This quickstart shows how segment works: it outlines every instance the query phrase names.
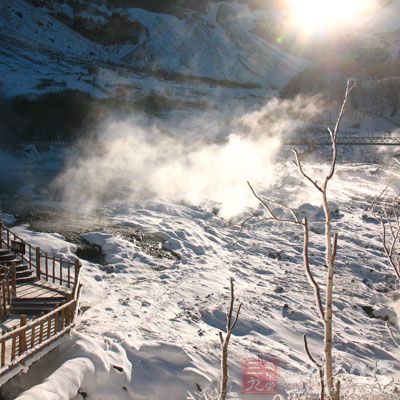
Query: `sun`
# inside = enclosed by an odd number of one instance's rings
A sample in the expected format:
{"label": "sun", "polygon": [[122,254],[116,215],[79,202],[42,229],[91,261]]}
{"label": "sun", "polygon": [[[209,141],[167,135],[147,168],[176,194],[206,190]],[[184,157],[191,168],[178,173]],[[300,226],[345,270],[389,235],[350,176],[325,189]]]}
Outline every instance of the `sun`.
{"label": "sun", "polygon": [[347,26],[354,25],[355,27],[360,19],[373,9],[376,0],[287,0],[287,4],[290,17],[290,21],[293,26],[296,26],[304,33],[336,31],[340,30]]}

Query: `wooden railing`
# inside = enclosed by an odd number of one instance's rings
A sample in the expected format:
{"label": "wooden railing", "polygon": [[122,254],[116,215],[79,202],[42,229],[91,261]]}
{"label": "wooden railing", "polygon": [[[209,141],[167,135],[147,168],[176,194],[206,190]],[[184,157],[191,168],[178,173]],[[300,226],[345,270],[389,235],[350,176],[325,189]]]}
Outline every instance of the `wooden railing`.
{"label": "wooden railing", "polygon": [[[66,292],[65,303],[46,314],[42,314],[37,320],[33,317],[29,321],[27,315],[20,315],[20,326],[0,336],[0,377],[18,371],[17,365],[22,365],[39,351],[52,348],[51,346],[74,326],[78,311],[78,303],[81,286],[79,280],[81,265],[79,259],[73,262],[59,258],[52,257],[41,251],[39,247],[33,247],[0,223],[0,247],[14,254],[16,259],[26,263],[32,269],[36,271],[36,279],[44,280],[71,288]],[[7,316],[8,307],[16,296],[17,281],[16,276],[16,265],[15,260],[5,261],[8,265],[0,266],[0,318]]]}
{"label": "wooden railing", "polygon": [[47,281],[65,286],[69,288],[75,288],[78,284],[78,278],[81,266],[79,259],[72,261],[51,256],[41,251],[40,247],[35,247],[25,241],[14,233],[0,222],[0,248],[6,246],[11,252],[15,254],[16,258],[21,260],[28,265],[30,269],[36,269],[36,279],[42,279]]}
{"label": "wooden railing", "polygon": [[16,275],[15,264],[9,268],[0,267],[0,320],[4,320],[8,313],[8,307],[11,303],[12,298],[16,296]]}
{"label": "wooden railing", "polygon": [[5,370],[9,370],[18,364],[23,364],[25,359],[48,345],[68,332],[74,326],[75,322],[77,303],[77,299],[73,299],[67,303],[46,314],[27,322],[27,316],[21,314],[19,327],[1,336],[0,341],[0,373]]}

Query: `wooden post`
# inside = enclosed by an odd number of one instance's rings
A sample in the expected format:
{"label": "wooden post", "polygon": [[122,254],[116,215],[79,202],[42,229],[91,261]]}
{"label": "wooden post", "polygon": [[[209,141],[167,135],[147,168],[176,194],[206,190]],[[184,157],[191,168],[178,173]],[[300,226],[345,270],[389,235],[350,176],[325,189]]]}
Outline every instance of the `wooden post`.
{"label": "wooden post", "polygon": [[35,340],[36,326],[34,323],[35,319],[35,317],[32,317],[32,321],[31,334],[31,349],[33,348],[35,344]]}
{"label": "wooden post", "polygon": [[[26,328],[22,330],[19,335],[19,355],[26,351]],[[27,321],[27,315],[21,314],[20,319],[20,327],[22,327],[26,325]]]}
{"label": "wooden post", "polygon": [[29,243],[28,245],[29,257],[28,256],[29,260],[29,268],[32,269],[32,247]]}
{"label": "wooden post", "polygon": [[62,308],[61,313],[61,330],[63,330],[65,323],[65,308]]}
{"label": "wooden post", "polygon": [[7,311],[6,306],[7,308],[7,299],[6,286],[6,282],[4,278],[2,281],[2,317],[3,319],[6,315]]}
{"label": "wooden post", "polygon": [[0,222],[0,249],[2,249],[2,240],[3,226],[1,220]]}
{"label": "wooden post", "polygon": [[47,319],[47,339],[49,339],[51,335],[51,317],[50,315]]}
{"label": "wooden post", "polygon": [[40,247],[36,247],[36,279],[39,280],[40,280],[41,276],[41,262],[40,251]]}
{"label": "wooden post", "polygon": [[80,272],[81,264],[79,259],[76,259],[74,263],[75,269],[75,274],[74,289],[78,284],[79,276]]}
{"label": "wooden post", "polygon": [[3,368],[5,365],[6,347],[6,342],[4,338],[1,341],[1,367]]}
{"label": "wooden post", "polygon": [[7,304],[11,305],[11,295],[10,288],[11,280],[8,272],[6,280],[7,301]]}
{"label": "wooden post", "polygon": [[55,282],[55,258],[53,258],[52,267],[52,273],[53,277],[52,280],[54,284]]}
{"label": "wooden post", "polygon": [[45,259],[45,264],[46,278],[45,276],[47,282],[48,280],[48,255],[46,252]]}
{"label": "wooden post", "polygon": [[3,303],[2,298],[2,296],[0,296],[0,316],[1,320],[3,320],[5,316],[4,307],[2,303]]}
{"label": "wooden post", "polygon": [[12,262],[11,269],[11,279],[12,293],[12,297],[17,297],[16,284],[16,266],[15,262]]}
{"label": "wooden post", "polygon": [[[68,306],[65,311],[66,311],[66,321],[65,325],[68,326],[72,323],[72,317],[73,319],[72,313],[71,304],[69,305]],[[72,298],[71,299],[72,301]]]}
{"label": "wooden post", "polygon": [[60,316],[59,311],[55,313],[54,318],[54,330],[55,332],[53,333],[57,334],[59,329],[59,318]]}
{"label": "wooden post", "polygon": [[15,357],[16,353],[16,335],[15,332],[12,336],[12,342],[11,357],[11,361],[13,361]]}
{"label": "wooden post", "polygon": [[42,342],[43,338],[44,322],[45,321],[41,318],[44,316],[44,312],[41,312],[40,317],[41,320],[40,321],[39,339],[39,345]]}

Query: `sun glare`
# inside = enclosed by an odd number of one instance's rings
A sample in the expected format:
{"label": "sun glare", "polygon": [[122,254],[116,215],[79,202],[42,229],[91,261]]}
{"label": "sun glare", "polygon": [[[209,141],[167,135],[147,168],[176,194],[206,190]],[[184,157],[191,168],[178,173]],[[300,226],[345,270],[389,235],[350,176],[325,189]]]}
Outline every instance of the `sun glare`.
{"label": "sun glare", "polygon": [[342,29],[346,25],[356,25],[359,19],[368,12],[372,10],[375,0],[288,0],[289,11],[291,15],[291,23],[299,27],[304,33],[323,32]]}

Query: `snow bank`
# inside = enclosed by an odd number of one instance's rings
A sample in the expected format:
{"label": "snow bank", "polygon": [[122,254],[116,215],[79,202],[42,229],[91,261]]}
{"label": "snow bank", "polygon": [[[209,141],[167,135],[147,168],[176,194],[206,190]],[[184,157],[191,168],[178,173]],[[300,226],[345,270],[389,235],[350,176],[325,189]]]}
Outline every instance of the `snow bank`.
{"label": "snow bank", "polygon": [[[279,392],[286,397],[286,389],[301,387],[306,380],[315,381],[316,375],[304,351],[301,335],[306,334],[314,354],[319,355],[323,345],[322,329],[314,304],[314,296],[302,266],[302,233],[300,228],[253,219],[238,234],[240,227],[198,206],[160,201],[143,200],[122,204],[109,204],[105,206],[106,213],[118,229],[86,233],[85,239],[102,247],[108,266],[83,261],[82,278],[82,313],[79,331],[100,341],[94,342],[75,335],[70,347],[54,351],[24,375],[7,386],[8,399],[64,399],[79,388],[92,400],[135,398],[156,400],[183,399],[201,389],[218,387],[220,359],[218,332],[225,327],[225,313],[229,298],[229,276],[235,279],[237,299],[244,303],[230,346],[230,390],[240,399],[257,400],[265,397],[241,396],[243,360],[249,358],[277,359],[279,363]],[[368,202],[383,190],[390,176],[389,170],[378,171],[378,165],[354,165],[339,164],[336,178],[332,180],[331,198],[338,203],[329,205],[333,214],[333,228],[340,233],[335,281],[335,363],[338,369],[352,376],[366,376],[371,384],[375,375],[396,378],[400,367],[400,350],[390,337],[385,319],[391,319],[393,335],[397,340],[398,334],[394,313],[393,296],[398,287],[382,250],[380,226],[365,219]],[[294,179],[283,180],[283,187],[254,186],[262,196],[294,207],[305,216],[311,216],[310,254],[316,278],[323,289],[325,269],[322,210],[309,185]],[[37,241],[51,253],[63,249],[67,256],[73,256],[74,246],[66,242],[61,235],[29,232],[25,226],[16,231],[29,241]],[[168,247],[176,250],[180,258],[156,257],[135,239],[125,240],[139,230],[145,235],[156,236]],[[308,170],[315,177],[325,176],[326,166],[307,164]],[[291,165],[278,165],[283,175],[296,177]],[[369,309],[376,310],[380,317],[370,316]],[[122,366],[124,372],[119,372],[111,365]],[[80,395],[73,400],[83,400]]]}
{"label": "snow bank", "polygon": [[132,365],[128,360],[125,352],[121,346],[108,340],[101,342],[75,332],[65,345],[49,354],[32,367],[27,374],[23,374],[11,381],[2,388],[6,399],[31,400],[35,399],[48,400],[68,400],[72,399],[79,400],[85,398],[89,400],[99,399],[116,400],[127,400],[132,398],[129,393],[132,380]]}

